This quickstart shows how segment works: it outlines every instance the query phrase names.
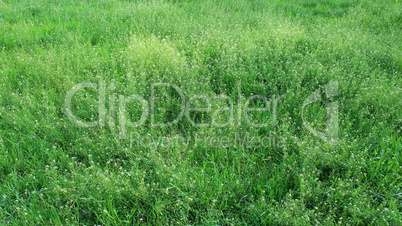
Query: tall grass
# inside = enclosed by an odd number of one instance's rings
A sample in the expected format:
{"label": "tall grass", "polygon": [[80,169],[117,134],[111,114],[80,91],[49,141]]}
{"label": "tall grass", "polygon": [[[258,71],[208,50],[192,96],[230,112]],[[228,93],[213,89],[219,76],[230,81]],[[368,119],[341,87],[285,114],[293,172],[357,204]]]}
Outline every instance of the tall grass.
{"label": "tall grass", "polygon": [[[216,1],[181,1],[175,0],[135,1],[88,0],[84,1],[14,1],[2,0],[0,6],[0,222],[16,224],[328,224],[401,224],[402,178],[401,171],[402,131],[402,53],[402,18],[401,3],[391,0],[376,2],[363,0],[243,1],[238,0]],[[89,128],[77,126],[69,119],[65,104],[67,93],[75,86],[84,82],[91,83],[97,88],[86,88],[76,93],[72,99],[72,113],[84,121],[95,121],[104,114],[98,110],[100,90],[105,85],[105,122]],[[306,120],[315,130],[324,131],[327,125],[327,105],[334,101],[339,103],[339,138],[337,143],[327,142],[315,136],[305,126]],[[152,100],[157,107],[153,109],[153,121],[149,116],[140,127],[127,126],[125,136],[121,137],[121,120],[139,121],[144,110],[144,102],[131,100],[121,112],[119,102],[136,94],[145,101],[150,113]],[[253,124],[269,122],[266,127],[254,127],[240,111],[246,105],[261,108],[265,105],[257,99],[247,102],[254,95],[264,96],[272,103],[277,100],[275,111],[248,113]],[[323,96],[321,100],[302,108],[306,99],[318,89],[323,93],[331,81],[338,81],[338,94],[333,99]],[[185,96],[187,108],[212,109],[204,111],[193,111],[173,125],[160,128],[152,124],[171,122],[180,114],[182,97],[178,90]],[[156,83],[175,84],[171,86],[152,87]],[[268,137],[263,143],[256,145],[255,140]]]}

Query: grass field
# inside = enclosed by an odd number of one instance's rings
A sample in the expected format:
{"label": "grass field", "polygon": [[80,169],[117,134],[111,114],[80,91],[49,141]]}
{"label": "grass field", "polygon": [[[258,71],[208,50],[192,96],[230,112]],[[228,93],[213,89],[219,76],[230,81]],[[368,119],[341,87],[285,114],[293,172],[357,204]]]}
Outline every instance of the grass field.
{"label": "grass field", "polygon": [[133,224],[226,225],[265,224],[276,225],[342,224],[361,225],[402,225],[402,2],[393,0],[247,0],[157,0],[151,1],[131,0],[65,0],[0,0],[0,224],[33,225],[118,225]]}

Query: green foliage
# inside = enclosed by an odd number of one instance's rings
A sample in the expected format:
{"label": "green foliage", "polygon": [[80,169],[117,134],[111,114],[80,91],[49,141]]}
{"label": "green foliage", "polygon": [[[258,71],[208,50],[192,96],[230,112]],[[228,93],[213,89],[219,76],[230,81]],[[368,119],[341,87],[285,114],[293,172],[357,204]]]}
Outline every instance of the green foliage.
{"label": "green foliage", "polygon": [[[402,79],[402,9],[399,1],[293,0],[248,0],[208,1],[178,0],[124,0],[48,1],[2,0],[0,7],[0,224],[106,224],[272,224],[276,225],[315,224],[401,225],[402,197],[401,153],[402,149]],[[305,107],[302,116],[302,103],[316,90],[324,91],[329,81],[337,81],[339,89],[335,99],[339,104],[339,142],[330,144],[316,137],[305,128],[305,119],[315,129],[322,131],[326,128],[328,97]],[[121,100],[138,94],[144,101],[130,100],[123,115],[133,122],[141,119],[145,100],[150,113],[152,100],[158,106],[153,110],[155,123],[170,122],[181,113],[182,97],[178,90],[188,99],[192,96],[204,96],[186,103],[188,108],[208,108],[212,110],[192,112],[173,125],[161,128],[153,126],[150,116],[140,127],[127,127],[126,137],[121,137]],[[98,89],[88,87],[76,93],[72,99],[72,112],[83,121],[93,121],[103,116],[97,106],[102,102],[99,91],[105,82],[105,125],[85,128],[73,124],[66,113],[65,99],[70,89],[81,82],[89,82]],[[239,112],[246,104],[261,109],[265,104],[260,100],[246,101],[254,95],[266,96],[271,102],[277,98],[276,112],[255,112],[250,119],[255,123],[269,122],[268,127],[252,127]],[[275,140],[264,140],[262,145],[250,145],[247,139],[261,139],[270,136]],[[176,87],[158,87],[151,96],[154,83],[170,83]],[[226,126],[211,126],[212,119],[217,124]],[[194,122],[210,126],[194,126]]]}

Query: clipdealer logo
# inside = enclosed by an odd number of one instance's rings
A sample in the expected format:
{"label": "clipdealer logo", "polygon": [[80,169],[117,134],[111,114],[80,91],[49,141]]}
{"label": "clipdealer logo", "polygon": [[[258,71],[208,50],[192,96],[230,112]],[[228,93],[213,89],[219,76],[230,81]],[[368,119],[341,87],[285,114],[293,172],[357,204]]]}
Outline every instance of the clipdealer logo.
{"label": "clipdealer logo", "polygon": [[[144,126],[147,122],[150,127],[160,128],[171,126],[177,124],[182,120],[187,120],[191,126],[198,127],[231,127],[240,125],[244,123],[251,127],[258,128],[271,126],[273,129],[277,124],[277,108],[279,103],[286,95],[268,97],[261,95],[252,95],[247,98],[244,97],[241,87],[241,81],[237,85],[237,98],[234,100],[228,96],[223,94],[214,96],[200,95],[185,95],[185,93],[181,88],[174,84],[166,83],[151,83],[149,99],[137,94],[132,94],[128,96],[122,95],[118,95],[115,91],[116,87],[113,82],[107,83],[103,80],[99,80],[98,84],[90,82],[85,82],[77,84],[67,92],[65,100],[65,112],[70,121],[77,126],[86,128],[91,127],[103,127],[108,126],[113,130],[118,130],[119,138],[126,139],[130,128],[134,128]],[[337,143],[339,126],[338,117],[338,101],[334,101],[328,104],[326,108],[327,112],[326,131],[321,131],[314,129],[306,119],[305,114],[305,108],[312,103],[323,101],[320,88],[306,98],[301,107],[301,112],[304,128],[317,137],[326,142]],[[74,96],[81,92],[85,91],[85,89],[91,89],[97,92],[98,97],[97,105],[98,119],[91,121],[85,121],[74,114],[73,103]],[[157,95],[162,93],[159,88],[174,90],[180,100],[179,112],[175,117],[168,122],[161,122],[157,120],[156,113],[161,107],[155,101]],[[325,96],[330,99],[338,95],[338,81],[330,81],[324,88]],[[127,106],[135,103],[141,106],[140,116],[137,121],[130,120],[128,116]],[[191,113],[203,113],[211,115],[210,120],[202,122],[197,122],[191,118]],[[271,117],[267,120],[253,120],[251,116],[253,112],[256,113],[269,113]],[[225,101],[227,105],[213,108],[213,103],[217,101]],[[225,122],[218,120],[218,115],[226,112],[228,116]],[[198,107],[193,106],[196,101],[204,102],[204,106]],[[264,106],[252,106],[252,102],[260,102]],[[108,108],[105,106],[108,102]]]}

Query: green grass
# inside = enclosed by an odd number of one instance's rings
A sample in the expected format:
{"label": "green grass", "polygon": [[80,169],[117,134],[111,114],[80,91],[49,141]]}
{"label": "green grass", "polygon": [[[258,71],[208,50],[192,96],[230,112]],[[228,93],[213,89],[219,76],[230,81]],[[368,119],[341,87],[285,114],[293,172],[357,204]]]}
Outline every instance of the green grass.
{"label": "green grass", "polygon": [[[143,1],[139,0],[34,1],[0,0],[0,223],[55,225],[193,224],[221,225],[236,224],[306,225],[310,224],[397,225],[402,223],[402,3],[394,0],[373,1],[365,0],[271,0],[228,0],[224,1],[166,0]],[[338,142],[329,142],[316,136],[306,128],[305,122],[317,131],[325,132],[327,124],[327,107],[336,100],[338,104]],[[96,89],[88,87],[77,92],[72,98],[71,112],[82,121],[106,120],[93,127],[80,127],[70,120],[65,101],[71,88],[83,82],[91,83]],[[246,100],[257,94],[277,103],[275,110],[247,112],[252,123],[268,123],[262,127],[253,127],[240,111],[246,105],[256,108],[265,107],[262,99]],[[183,94],[188,108],[204,109],[189,112],[173,125],[159,128],[152,124],[172,122],[183,108],[179,88]],[[325,88],[332,81],[339,82],[336,97],[325,97]],[[323,98],[302,108],[307,98],[318,89]],[[98,110],[99,94],[104,85],[104,110]],[[139,126],[122,125],[125,119],[139,122]],[[156,82],[175,85],[152,87]],[[140,122],[143,112],[150,113]]]}

